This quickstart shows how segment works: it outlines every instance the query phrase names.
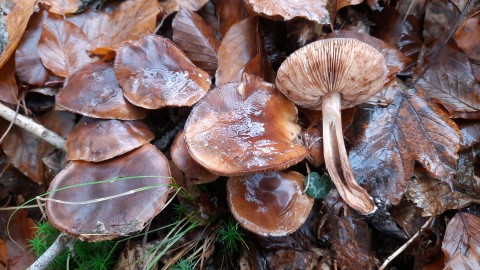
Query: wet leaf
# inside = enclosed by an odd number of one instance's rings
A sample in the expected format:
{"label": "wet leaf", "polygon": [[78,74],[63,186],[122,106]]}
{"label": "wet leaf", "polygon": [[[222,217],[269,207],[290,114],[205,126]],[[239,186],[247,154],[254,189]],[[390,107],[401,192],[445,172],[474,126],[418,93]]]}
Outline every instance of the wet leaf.
{"label": "wet leaf", "polygon": [[239,22],[232,26],[223,39],[218,52],[218,67],[215,81],[217,85],[228,82],[241,80],[242,74],[246,73],[255,75],[264,78],[265,81],[269,82],[273,81],[271,65],[265,52],[260,34],[259,23],[258,17],[250,17]]}
{"label": "wet leaf", "polygon": [[436,42],[439,38],[444,39],[449,33],[452,29],[460,14],[460,10],[449,0],[432,0],[427,3],[426,7],[424,23],[423,31],[423,35],[425,43],[429,46]]}
{"label": "wet leaf", "polygon": [[11,57],[4,66],[0,68],[0,100],[12,104],[16,104],[18,101],[19,93],[19,89],[17,85],[15,69],[14,57]]}
{"label": "wet leaf", "polygon": [[49,12],[54,13],[60,15],[75,13],[79,8],[82,4],[83,0],[43,0],[42,2],[46,4],[46,5],[50,7],[48,8]]}
{"label": "wet leaf", "polygon": [[41,12],[33,14],[24,35],[17,48],[15,55],[15,64],[19,80],[33,85],[44,86],[47,82],[61,80],[57,77],[42,64],[37,47],[41,36],[43,22],[48,14],[46,11],[42,10]]}
{"label": "wet leaf", "polygon": [[371,111],[361,128],[360,136],[356,139],[349,156],[353,171],[356,179],[370,188],[372,193],[379,198],[388,200],[393,204],[398,204],[413,172],[413,167],[416,161],[426,168],[432,176],[448,184],[452,184],[460,141],[460,134],[457,126],[436,104],[430,103],[413,90],[403,90],[387,108],[376,108]]}
{"label": "wet leaf", "polygon": [[419,23],[415,17],[410,15],[405,18],[399,14],[397,10],[389,6],[385,6],[381,12],[374,12],[372,18],[376,25],[372,30],[372,36],[376,37],[400,49],[405,55],[415,61],[423,45],[421,34],[421,29]]}
{"label": "wet leaf", "polygon": [[327,8],[327,0],[308,0],[298,1],[280,0],[276,1],[260,0],[247,0],[246,2],[256,13],[280,19],[288,20],[299,17],[314,21],[320,24],[330,24],[330,17]]}
{"label": "wet leaf", "polygon": [[467,149],[480,142],[480,123],[476,122],[469,122],[467,123],[460,123],[459,126],[462,138],[462,142],[461,145],[463,149]]}
{"label": "wet leaf", "polygon": [[56,104],[66,110],[90,117],[108,119],[133,120],[145,118],[147,114],[146,110],[135,106],[125,99],[122,89],[119,87],[114,73],[113,64],[97,61],[85,65],[80,68],[73,75],[69,77],[64,87],[56,97]]}
{"label": "wet leaf", "polygon": [[480,17],[478,14],[477,16],[467,19],[462,22],[454,36],[454,38],[457,44],[468,56],[470,58],[480,61]]}
{"label": "wet leaf", "polygon": [[94,61],[88,56],[86,51],[88,44],[88,42],[85,35],[79,27],[68,21],[51,17],[47,17],[44,21],[41,35],[38,46],[38,52],[43,64],[50,70],[57,75],[63,77],[67,77],[71,75],[79,68],[84,65]]}
{"label": "wet leaf", "polygon": [[38,0],[12,0],[13,7],[11,7],[10,12],[6,17],[6,30],[8,34],[8,40],[5,48],[3,52],[1,52],[0,59],[0,68],[3,66],[14,52],[23,35],[28,23],[30,16],[33,14],[35,5]]}
{"label": "wet leaf", "polygon": [[[416,85],[416,87],[424,90],[429,97],[443,105],[449,112],[452,118],[471,118],[476,119],[480,118],[480,88],[473,74],[471,65],[467,56],[456,48],[451,46],[446,46],[436,59],[436,61],[426,72]],[[417,74],[426,68],[432,57],[436,54],[434,49],[426,58],[423,65],[416,70]]]}
{"label": "wet leaf", "polygon": [[303,182],[307,183],[307,188],[306,193],[311,197],[315,199],[321,199],[326,196],[329,192],[331,188],[332,184],[331,180],[329,176],[325,175],[320,176],[317,172],[313,172],[309,174],[308,174]]}
{"label": "wet leaf", "polygon": [[480,183],[479,178],[475,175],[476,165],[476,158],[480,152],[479,146],[470,148],[460,152],[457,166],[455,174],[455,179],[454,188],[473,196],[480,196]]}
{"label": "wet leaf", "polygon": [[233,25],[247,17],[245,13],[246,13],[243,7],[243,2],[236,0],[217,0],[216,3],[216,11],[218,18],[220,26],[220,32],[222,36],[225,36],[228,31]]}
{"label": "wet leaf", "polygon": [[195,160],[213,173],[221,175],[237,175],[263,171],[284,169],[301,161],[308,154],[308,150],[300,140],[300,126],[296,125],[297,111],[293,103],[285,98],[273,85],[262,81],[263,79],[246,74],[243,81],[224,84],[213,89],[195,106],[190,115],[185,126],[185,138],[190,153]]}
{"label": "wet leaf", "polygon": [[186,9],[181,9],[177,13],[172,23],[173,33],[173,40],[197,67],[201,68],[206,71],[212,76],[214,76],[218,66],[217,53],[220,43],[215,37],[213,30],[203,20],[200,16]]}
{"label": "wet leaf", "polygon": [[156,27],[156,22],[157,16],[161,11],[159,4],[157,0],[129,0],[124,2],[114,9],[110,14],[103,12],[91,19],[86,20],[82,27],[89,42],[90,51],[92,54],[104,56],[107,60],[113,60],[115,53],[125,41],[133,40],[137,40],[146,35],[153,33]]}
{"label": "wet leaf", "polygon": [[125,42],[119,50],[114,66],[115,74],[119,84],[124,91],[124,96],[132,103],[137,106],[149,109],[156,109],[168,106],[190,106],[194,104],[207,93],[210,87],[210,79],[207,73],[193,64],[181,50],[177,48],[175,44],[168,40],[159,36],[147,36],[142,39],[134,43]]}
{"label": "wet leaf", "polygon": [[446,267],[443,269],[480,269],[480,218],[472,214],[459,212],[451,219],[447,226],[442,244],[442,248],[444,255],[444,259]]}
{"label": "wet leaf", "polygon": [[422,211],[422,216],[433,216],[438,215],[450,209],[460,209],[472,203],[480,203],[480,200],[461,192],[457,190],[452,190],[448,185],[430,177],[422,170],[418,170],[410,181],[408,187],[408,189],[405,194],[407,199],[408,199],[415,203]]}

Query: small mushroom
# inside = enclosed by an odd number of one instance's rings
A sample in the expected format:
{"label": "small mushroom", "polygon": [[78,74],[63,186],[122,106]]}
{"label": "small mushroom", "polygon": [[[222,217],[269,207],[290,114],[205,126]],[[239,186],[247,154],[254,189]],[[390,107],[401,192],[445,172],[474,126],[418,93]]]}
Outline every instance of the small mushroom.
{"label": "small mushroom", "polygon": [[73,161],[55,177],[50,186],[46,207],[46,212],[51,223],[61,231],[85,241],[101,241],[111,239],[141,230],[165,205],[170,190],[171,174],[168,161],[162,153],[151,144],[146,144],[140,148],[110,160],[95,163],[82,161]]}
{"label": "small mushroom", "polygon": [[69,135],[66,142],[67,160],[81,160],[94,162],[98,162],[110,159],[123,154],[140,147],[146,144],[154,138],[154,134],[144,122],[137,121],[105,120],[83,117],[77,124]]}
{"label": "small mushroom", "polygon": [[322,111],[323,115],[323,134],[325,163],[329,173],[341,196],[347,204],[363,214],[371,213],[376,209],[372,199],[364,189],[358,185],[353,175],[344,144],[340,109],[349,108],[366,101],[378,92],[386,82],[388,71],[383,55],[378,51],[366,43],[354,39],[344,38],[332,38],[314,42],[292,53],[282,64],[278,71],[276,82],[278,89],[299,106]]}
{"label": "small mushroom", "polygon": [[302,174],[291,171],[289,172],[273,172],[262,174],[252,174],[247,176],[230,178],[227,183],[228,201],[232,214],[241,225],[248,230],[263,236],[284,236],[297,230],[306,220],[314,202],[312,198],[306,195],[302,194],[304,178]]}

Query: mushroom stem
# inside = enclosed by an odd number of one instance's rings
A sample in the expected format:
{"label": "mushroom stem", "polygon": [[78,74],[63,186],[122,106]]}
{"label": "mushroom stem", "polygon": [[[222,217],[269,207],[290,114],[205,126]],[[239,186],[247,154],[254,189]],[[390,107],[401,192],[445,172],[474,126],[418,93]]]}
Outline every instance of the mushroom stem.
{"label": "mushroom stem", "polygon": [[363,214],[369,214],[375,210],[375,205],[372,199],[366,191],[362,187],[358,185],[354,178],[345,147],[343,136],[341,116],[341,94],[338,92],[332,92],[324,95],[322,102],[323,124],[324,156],[327,169],[340,195],[347,204],[356,210]]}

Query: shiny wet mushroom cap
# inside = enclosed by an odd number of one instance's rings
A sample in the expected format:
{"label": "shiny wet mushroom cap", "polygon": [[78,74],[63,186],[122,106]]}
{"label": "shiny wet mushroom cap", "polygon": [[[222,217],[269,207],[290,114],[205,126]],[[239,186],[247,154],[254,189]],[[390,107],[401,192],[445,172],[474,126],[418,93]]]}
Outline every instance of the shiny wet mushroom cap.
{"label": "shiny wet mushroom cap", "polygon": [[323,134],[325,162],[329,173],[341,196],[347,204],[361,213],[366,214],[376,210],[372,199],[364,189],[357,184],[353,175],[344,144],[340,109],[349,108],[366,101],[378,92],[386,82],[388,70],[383,55],[374,48],[367,44],[358,40],[346,38],[332,38],[314,42],[292,53],[282,64],[278,71],[276,82],[278,89],[299,106],[323,111]]}
{"label": "shiny wet mushroom cap", "polygon": [[304,222],[307,218],[314,202],[312,198],[306,195],[302,194],[304,178],[302,174],[291,171],[289,172],[273,172],[262,174],[252,174],[247,176],[230,178],[227,183],[227,197],[230,209],[234,217],[243,227],[256,234],[264,236],[284,236],[297,230]]}
{"label": "shiny wet mushroom cap", "polygon": [[[51,223],[60,230],[81,240],[88,241],[102,241],[122,236],[141,230],[165,205],[170,189],[171,175],[167,159],[154,145],[148,144],[140,148],[118,157],[102,162],[95,163],[82,161],[74,161],[58,174],[50,185],[48,198],[46,204],[46,212]],[[122,177],[126,179],[118,179]]]}

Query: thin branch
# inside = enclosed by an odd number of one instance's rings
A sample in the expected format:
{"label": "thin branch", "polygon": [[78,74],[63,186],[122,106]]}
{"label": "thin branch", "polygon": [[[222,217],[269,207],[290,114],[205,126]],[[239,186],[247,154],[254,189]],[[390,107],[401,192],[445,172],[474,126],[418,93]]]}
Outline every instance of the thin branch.
{"label": "thin branch", "polygon": [[71,247],[75,239],[75,238],[68,236],[62,232],[57,238],[53,244],[26,270],[42,270],[46,269],[63,250],[68,247],[72,248]]}
{"label": "thin branch", "polygon": [[16,115],[16,112],[8,107],[1,103],[0,104],[0,117],[12,122],[19,127],[37,136],[52,145],[58,149],[65,151],[65,140],[60,136],[54,132],[35,122],[31,119],[20,114]]}

